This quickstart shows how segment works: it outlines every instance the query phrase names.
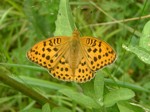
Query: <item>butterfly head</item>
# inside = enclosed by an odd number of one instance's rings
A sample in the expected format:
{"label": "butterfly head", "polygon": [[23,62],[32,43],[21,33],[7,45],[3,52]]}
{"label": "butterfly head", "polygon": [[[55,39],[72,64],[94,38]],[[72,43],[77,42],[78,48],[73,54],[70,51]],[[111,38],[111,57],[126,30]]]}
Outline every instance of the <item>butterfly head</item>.
{"label": "butterfly head", "polygon": [[73,39],[78,40],[80,36],[79,31],[76,29],[75,29],[72,34],[73,38]]}

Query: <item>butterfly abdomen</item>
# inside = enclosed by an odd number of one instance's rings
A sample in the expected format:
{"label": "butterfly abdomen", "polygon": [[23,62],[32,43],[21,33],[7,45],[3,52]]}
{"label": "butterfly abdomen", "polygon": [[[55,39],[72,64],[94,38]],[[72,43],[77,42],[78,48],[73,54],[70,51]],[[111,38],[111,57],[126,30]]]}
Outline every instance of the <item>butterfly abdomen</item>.
{"label": "butterfly abdomen", "polygon": [[81,54],[80,50],[80,46],[78,38],[77,41],[75,38],[75,40],[70,42],[69,58],[68,61],[70,64],[71,69],[72,67],[73,75],[75,75],[75,70],[77,67],[79,63],[80,59],[80,52]]}

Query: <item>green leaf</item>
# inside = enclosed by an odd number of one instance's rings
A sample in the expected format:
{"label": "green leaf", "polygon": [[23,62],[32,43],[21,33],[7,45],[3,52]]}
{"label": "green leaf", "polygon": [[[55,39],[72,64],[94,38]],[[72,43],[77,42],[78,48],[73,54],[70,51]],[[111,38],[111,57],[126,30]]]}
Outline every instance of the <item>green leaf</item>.
{"label": "green leaf", "polygon": [[6,96],[8,97],[1,97],[0,100],[0,105],[4,104],[6,102],[10,102],[13,98],[14,100],[14,97],[10,97]]}
{"label": "green leaf", "polygon": [[145,25],[143,30],[142,33],[142,37],[140,39],[140,45],[139,46],[144,48],[149,51],[150,51],[150,21],[148,21]]}
{"label": "green leaf", "polygon": [[98,108],[101,106],[97,103],[96,102],[96,101],[92,99],[92,98],[87,96],[82,93],[79,93],[69,89],[61,89],[63,90],[59,90],[59,92],[67,96],[79,104],[83,105],[87,108],[91,108],[89,109],[94,108]]}
{"label": "green leaf", "polygon": [[[143,86],[145,88],[149,90],[150,90],[150,80],[149,82],[145,82]],[[1,100],[0,99],[0,101],[1,101]]]}
{"label": "green leaf", "polygon": [[[48,81],[40,79],[37,79],[26,76],[20,76],[18,77],[11,77],[14,79],[18,81],[23,83],[27,83],[27,84],[39,87],[46,88],[50,90],[58,90],[63,88],[67,88],[72,89],[71,87],[64,85],[53,82]],[[23,80],[24,81],[21,80],[22,78]]]}
{"label": "green leaf", "polygon": [[7,16],[10,12],[11,10],[12,12],[12,8],[10,8],[6,10],[1,16],[0,20],[0,24],[1,26],[3,22]]}
{"label": "green leaf", "polygon": [[54,33],[55,36],[59,36],[62,35],[67,36],[71,36],[74,29],[75,29],[75,25],[73,19],[71,11],[68,0],[60,0],[59,11],[57,17],[57,19],[55,23],[56,25],[56,29]]}
{"label": "green leaf", "polygon": [[104,105],[107,107],[109,107],[120,101],[125,100],[131,99],[131,98],[135,96],[134,92],[132,90],[125,88],[119,88],[121,89],[114,90],[110,92],[104,96]]}
{"label": "green leaf", "polygon": [[7,69],[3,68],[5,67],[0,66],[0,72],[1,70],[0,77],[0,81],[9,86],[19,91],[28,96],[31,96],[29,97],[35,100],[39,103],[44,104],[47,102],[51,103],[50,100],[38,92],[22,83],[16,80],[11,77],[11,73],[8,72]]}
{"label": "green leaf", "polygon": [[63,107],[56,107],[51,111],[54,112],[73,112],[67,108]]}
{"label": "green leaf", "polygon": [[42,108],[42,112],[51,112],[50,107],[51,106],[47,103],[43,105]]}
{"label": "green leaf", "polygon": [[102,101],[103,103],[103,99],[104,85],[104,76],[101,72],[101,75],[100,73],[95,76],[94,84],[94,88],[95,94],[97,101],[100,105],[103,105]]}
{"label": "green leaf", "polygon": [[[95,93],[92,91],[94,91],[94,87],[93,80],[89,81],[85,83],[81,83],[80,85],[82,89],[83,93],[84,94],[95,99]],[[90,91],[89,92],[89,90],[90,90]]]}
{"label": "green leaf", "polygon": [[31,109],[20,111],[23,112],[42,112],[42,110],[34,107],[30,108]]}
{"label": "green leaf", "polygon": [[124,48],[128,51],[132,52],[138,56],[139,58],[139,59],[148,64],[150,64],[150,20],[149,23],[148,21],[144,27],[142,34],[142,37],[140,39],[139,47],[137,46],[131,46],[133,45],[127,46],[123,45],[123,49]]}
{"label": "green leaf", "polygon": [[121,112],[145,112],[144,109],[143,109],[136,104],[133,105],[125,101],[124,101],[117,103],[117,104],[120,111]]}
{"label": "green leaf", "polygon": [[122,47],[128,51],[129,51],[135,54],[139,57],[139,59],[148,64],[150,64],[150,52],[143,48],[139,47],[128,46],[128,47],[124,45]]}
{"label": "green leaf", "polygon": [[120,112],[117,105],[116,104],[110,107],[107,107],[105,112]]}
{"label": "green leaf", "polygon": [[36,7],[35,5],[35,1],[33,0],[25,0],[24,3],[24,10],[29,20],[32,24],[33,28],[34,29],[36,34],[39,34],[36,36],[42,37],[40,36],[44,37],[43,36],[47,37],[52,36],[53,31],[54,33],[55,27],[55,22],[57,18],[59,3],[59,1],[55,0],[49,0],[51,1],[43,0],[37,0],[36,3]]}

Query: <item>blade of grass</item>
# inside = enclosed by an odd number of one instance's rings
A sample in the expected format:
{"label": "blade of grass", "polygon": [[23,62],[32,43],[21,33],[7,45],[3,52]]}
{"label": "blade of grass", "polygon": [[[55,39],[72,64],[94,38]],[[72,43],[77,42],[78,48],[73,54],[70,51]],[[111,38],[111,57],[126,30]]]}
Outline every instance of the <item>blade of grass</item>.
{"label": "blade of grass", "polygon": [[117,81],[114,82],[114,81],[110,79],[106,79],[104,80],[106,84],[115,85],[120,85],[118,86],[123,87],[131,89],[136,91],[143,92],[150,93],[150,91],[140,86],[133,84],[127,82]]}
{"label": "blade of grass", "polygon": [[51,101],[42,95],[40,94],[36,91],[30,88],[19,82],[15,80],[10,77],[11,74],[10,73],[6,71],[4,67],[0,67],[0,72],[1,70],[0,77],[0,81],[9,86],[19,91],[35,100],[40,104],[42,104],[42,105],[48,102],[49,103],[53,105],[54,105]]}

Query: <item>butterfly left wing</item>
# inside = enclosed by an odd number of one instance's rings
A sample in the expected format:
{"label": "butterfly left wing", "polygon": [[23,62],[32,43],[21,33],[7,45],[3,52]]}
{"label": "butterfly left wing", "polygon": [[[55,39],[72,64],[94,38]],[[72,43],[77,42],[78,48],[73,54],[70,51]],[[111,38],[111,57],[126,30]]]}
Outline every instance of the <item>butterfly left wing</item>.
{"label": "butterfly left wing", "polygon": [[27,53],[27,57],[32,61],[46,68],[51,75],[56,78],[65,81],[73,81],[73,77],[72,68],[71,70],[70,66],[64,56],[64,55],[67,51],[69,48],[69,44],[68,44],[70,37],[61,36],[60,38],[59,36],[57,37],[49,38],[49,39],[42,41],[34,45]]}
{"label": "butterfly left wing", "polygon": [[116,53],[115,52],[110,45],[109,45],[105,42],[101,40],[97,39],[93,37],[83,37],[81,38],[80,39],[82,52],[84,56],[86,59],[86,61],[89,67],[92,71],[97,71],[97,70],[106,66],[114,62],[116,57]]}

